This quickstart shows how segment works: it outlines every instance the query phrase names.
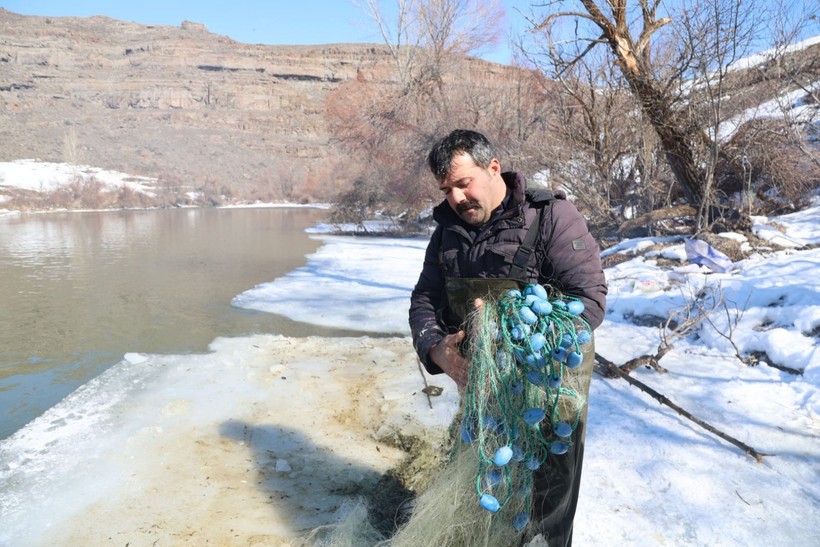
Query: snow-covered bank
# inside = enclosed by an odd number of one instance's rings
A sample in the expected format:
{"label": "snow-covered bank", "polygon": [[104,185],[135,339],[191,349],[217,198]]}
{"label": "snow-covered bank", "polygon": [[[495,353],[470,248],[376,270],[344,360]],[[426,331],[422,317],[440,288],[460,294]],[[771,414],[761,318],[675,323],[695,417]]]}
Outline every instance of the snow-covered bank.
{"label": "snow-covered bank", "polygon": [[132,190],[147,193],[152,191],[157,181],[153,178],[136,176],[116,171],[108,170],[86,165],[76,165],[65,163],[54,163],[28,159],[9,162],[0,162],[0,198],[4,187],[22,189],[44,193],[51,192],[75,181],[85,182],[94,179],[110,189],[126,187]]}
{"label": "snow-covered bank", "polygon": [[418,278],[427,242],[419,239],[365,238],[330,236],[320,236],[326,244],[311,256],[308,264],[287,275],[286,279],[262,284],[236,297],[231,304],[236,306],[289,316],[296,320],[324,326],[376,332],[409,334],[407,315],[411,288]]}
{"label": "snow-covered bank", "polygon": [[[156,200],[158,193],[169,192],[158,179],[115,171],[87,165],[48,162],[32,159],[22,159],[8,162],[0,162],[0,215],[20,214],[20,204],[14,199],[22,194],[37,194],[42,201],[32,204],[28,203],[22,209],[28,212],[49,212],[68,209],[75,211],[146,208],[161,206],[188,207],[213,206],[213,201],[192,188],[188,191],[180,194],[178,189],[174,189],[169,196],[175,201],[162,203]],[[219,196],[220,207],[229,208],[306,207],[329,209],[331,204],[316,204],[231,201],[224,196]],[[91,195],[87,196],[94,204],[89,204],[82,200],[73,199],[70,208],[64,199],[51,199],[56,192],[69,190],[72,194],[81,193],[85,186],[91,186]],[[105,200],[100,194],[107,193],[137,194],[147,199]]]}
{"label": "snow-covered bank", "polygon": [[0,504],[0,545],[149,545],[159,539],[162,544],[248,544],[283,545],[290,538],[335,520],[346,501],[400,461],[403,452],[379,440],[398,428],[407,435],[422,434],[432,426],[449,421],[457,403],[454,389],[446,389],[430,410],[410,343],[405,338],[295,339],[261,334],[253,337],[215,340],[208,355],[168,356],[129,354],[121,364],[98,377],[1,445],[0,483],[3,494]]}
{"label": "snow-covered bank", "polygon": [[[399,454],[377,440],[385,423],[407,428],[442,428],[455,408],[454,384],[439,376],[427,380],[445,388],[429,410],[423,384],[408,338],[304,339],[258,336],[215,341],[209,355],[131,356],[0,445],[0,544],[20,545],[129,543],[200,544],[297,544],[306,529],[338,518],[335,508],[356,494],[356,480],[368,481],[397,461]],[[704,420],[767,455],[761,464],[620,380],[594,379],[591,392],[585,468],[575,534],[575,545],[818,545],[816,528],[820,518],[820,353],[820,249],[762,249],[724,274],[675,272],[657,265],[656,257],[686,259],[680,243],[647,253],[645,240],[628,242],[610,250],[635,257],[607,270],[610,287],[607,321],[596,333],[597,351],[617,364],[658,348],[658,328],[638,325],[649,316],[663,318],[705,287],[718,287],[737,307],[712,315],[716,328],[704,322],[661,360],[668,374],[638,368],[633,375]],[[235,303],[284,313],[298,319],[377,332],[406,332],[407,298],[421,266],[425,242],[418,240],[321,236],[325,245],[301,268],[280,279],[238,296]],[[787,229],[788,240],[820,244],[820,207],[775,219]],[[764,363],[749,367],[735,359],[731,343],[717,332],[729,333],[742,354],[766,353],[766,359],[804,372],[792,375]]]}

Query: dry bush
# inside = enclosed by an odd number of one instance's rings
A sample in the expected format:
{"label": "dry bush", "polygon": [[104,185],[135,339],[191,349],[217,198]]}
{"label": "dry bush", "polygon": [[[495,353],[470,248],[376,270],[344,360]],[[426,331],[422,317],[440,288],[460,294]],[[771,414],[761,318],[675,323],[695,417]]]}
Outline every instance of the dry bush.
{"label": "dry bush", "polygon": [[226,200],[225,191],[225,187],[220,187],[216,181],[210,178],[206,178],[204,183],[195,188],[195,204],[203,206],[220,206],[224,204]]}
{"label": "dry bush", "polygon": [[163,208],[172,207],[182,205],[191,205],[192,201],[184,189],[181,180],[175,175],[166,174],[158,179],[155,189],[156,196],[154,199],[156,206]]}
{"label": "dry bush", "polygon": [[384,200],[384,187],[376,177],[362,177],[353,181],[349,187],[341,191],[334,197],[329,219],[331,223],[337,224],[352,223],[362,227],[365,220],[373,218],[377,210],[382,207]]}
{"label": "dry bush", "polygon": [[807,141],[806,136],[796,132],[783,120],[759,119],[747,123],[737,131],[727,148],[734,161],[721,164],[720,189],[729,194],[737,192],[742,193],[750,189],[754,196],[752,213],[769,214],[791,210],[803,206],[809,191],[820,186],[820,165],[817,145]]}
{"label": "dry bush", "polygon": [[157,200],[146,194],[135,190],[127,185],[122,185],[117,193],[116,204],[117,208],[141,208],[154,207],[158,205]]}

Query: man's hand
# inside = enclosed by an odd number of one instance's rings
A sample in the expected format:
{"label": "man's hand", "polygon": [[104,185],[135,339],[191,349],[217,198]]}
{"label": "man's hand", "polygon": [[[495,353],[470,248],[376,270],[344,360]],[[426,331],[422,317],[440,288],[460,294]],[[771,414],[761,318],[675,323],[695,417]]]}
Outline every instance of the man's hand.
{"label": "man's hand", "polygon": [[465,331],[459,331],[458,333],[446,335],[440,342],[432,347],[430,351],[430,357],[446,374],[452,378],[460,389],[466,387],[468,376],[469,362],[459,353],[458,344],[465,338]]}

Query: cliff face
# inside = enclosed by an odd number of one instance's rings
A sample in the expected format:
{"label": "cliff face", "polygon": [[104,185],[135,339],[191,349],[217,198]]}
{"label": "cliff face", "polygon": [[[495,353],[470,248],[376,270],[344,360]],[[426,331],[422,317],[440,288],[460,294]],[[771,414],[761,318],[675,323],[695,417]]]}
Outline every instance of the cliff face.
{"label": "cliff face", "polygon": [[67,161],[158,178],[169,185],[197,187],[206,184],[230,190],[234,195],[265,198],[327,198],[323,186],[334,186],[332,165],[341,155],[332,145],[323,116],[326,94],[344,81],[387,73],[389,55],[378,45],[267,46],[243,44],[209,32],[200,24],[185,22],[179,27],[141,25],[104,18],[58,18],[23,16],[0,9],[0,161],[29,158],[58,162]]}

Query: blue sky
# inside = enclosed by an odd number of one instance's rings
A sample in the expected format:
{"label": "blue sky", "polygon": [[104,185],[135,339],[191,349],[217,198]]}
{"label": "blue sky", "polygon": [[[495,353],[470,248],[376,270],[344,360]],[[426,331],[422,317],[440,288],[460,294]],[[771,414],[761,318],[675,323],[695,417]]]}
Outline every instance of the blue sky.
{"label": "blue sky", "polygon": [[[185,19],[204,24],[212,32],[226,35],[240,42],[287,45],[350,42],[382,42],[372,22],[351,0],[305,0],[300,2],[277,0],[241,0],[212,2],[200,0],[163,1],[157,0],[140,0],[125,2],[113,2],[106,0],[0,0],[0,6],[15,13],[46,16],[89,16],[98,15],[145,24],[178,25]],[[523,18],[514,8],[528,13],[531,0],[503,0],[508,12],[507,27],[519,33],[525,26]],[[486,59],[503,63],[511,62],[511,53],[504,43],[482,56]],[[387,0],[383,5],[394,5],[396,0]]]}

